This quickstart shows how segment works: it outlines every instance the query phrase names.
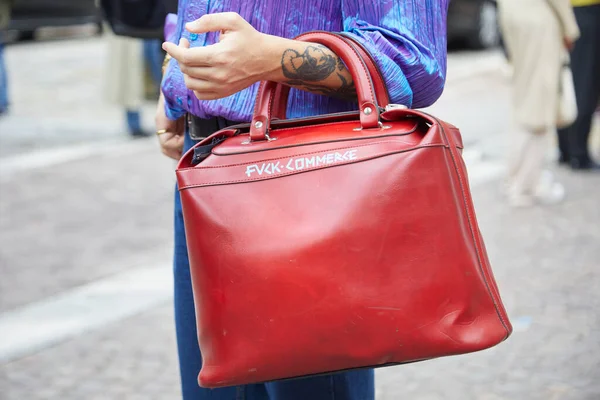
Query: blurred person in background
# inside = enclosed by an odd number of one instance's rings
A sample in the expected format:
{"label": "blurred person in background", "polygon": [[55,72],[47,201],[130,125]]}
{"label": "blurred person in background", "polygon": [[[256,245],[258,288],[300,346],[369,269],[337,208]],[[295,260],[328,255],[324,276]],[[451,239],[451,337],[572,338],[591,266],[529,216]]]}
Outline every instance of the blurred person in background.
{"label": "blurred person in background", "polygon": [[4,31],[9,24],[10,18],[11,5],[12,1],[8,0],[0,0],[0,115],[5,114],[8,110],[9,103],[8,98],[8,81],[5,62],[4,59],[4,42],[5,38]]}
{"label": "blurred person in background", "polygon": [[[157,134],[164,154],[176,160],[199,140],[232,123],[251,121],[258,83],[261,79],[282,82],[294,87],[290,93],[287,117],[291,118],[357,109],[354,86],[350,73],[332,50],[324,46],[287,39],[312,30],[350,33],[366,47],[378,65],[387,84],[391,102],[417,108],[431,105],[443,92],[446,70],[446,28],[447,0],[422,0],[418,2],[401,0],[376,1],[370,0],[344,0],[318,3],[289,0],[231,0],[227,1],[179,0],[179,20],[174,34],[166,34],[174,43],[164,43],[165,50],[173,57],[166,66],[156,118]],[[314,377],[209,390],[198,386],[197,378],[202,362],[197,336],[195,314],[189,264],[180,197],[175,193],[175,253],[174,257],[175,315],[183,398],[187,400],[374,400],[374,373],[372,368]]]}
{"label": "blurred person in background", "polygon": [[600,100],[600,0],[572,0],[575,17],[582,35],[572,48],[571,55],[571,65],[578,109],[578,116],[574,123],[569,127],[559,130],[559,143],[560,155],[559,162],[570,165],[573,170],[591,170],[600,171],[600,165],[592,159],[588,148],[588,144],[594,112]]}
{"label": "blurred person in background", "polygon": [[165,54],[162,48],[162,41],[158,39],[143,39],[143,49],[144,59],[149,70],[152,79],[155,84],[159,86],[162,79],[162,66]]}
{"label": "blurred person in background", "polygon": [[148,137],[150,133],[143,130],[140,110],[145,99],[144,76],[144,52],[142,40],[114,35],[108,25],[105,30],[108,40],[109,56],[107,64],[107,83],[104,88],[108,101],[124,109],[126,123],[129,135],[134,138]]}
{"label": "blurred person in background", "polygon": [[579,30],[569,0],[498,0],[500,24],[513,71],[513,107],[516,133],[511,141],[511,160],[509,166],[507,181],[507,196],[511,206],[520,207],[559,202],[565,197],[564,187],[554,179],[550,171],[544,169],[549,140],[555,135],[558,115],[560,74],[566,51],[571,48],[579,36]]}

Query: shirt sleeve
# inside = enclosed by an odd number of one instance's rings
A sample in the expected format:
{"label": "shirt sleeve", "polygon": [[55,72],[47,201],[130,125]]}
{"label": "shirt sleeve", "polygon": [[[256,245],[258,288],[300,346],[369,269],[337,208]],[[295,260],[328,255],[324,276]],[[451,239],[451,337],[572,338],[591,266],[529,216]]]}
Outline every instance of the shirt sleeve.
{"label": "shirt sleeve", "polygon": [[368,0],[342,0],[343,25],[344,31],[350,34],[367,48],[381,71],[388,88],[391,102],[417,108],[429,106],[437,100],[443,91],[446,73],[447,38],[446,23],[448,0],[382,0],[378,1]]}
{"label": "shirt sleeve", "polygon": [[577,23],[571,3],[569,0],[549,0],[549,4],[553,9],[556,14],[561,26],[563,36],[573,42],[579,38],[580,34],[579,28]]}

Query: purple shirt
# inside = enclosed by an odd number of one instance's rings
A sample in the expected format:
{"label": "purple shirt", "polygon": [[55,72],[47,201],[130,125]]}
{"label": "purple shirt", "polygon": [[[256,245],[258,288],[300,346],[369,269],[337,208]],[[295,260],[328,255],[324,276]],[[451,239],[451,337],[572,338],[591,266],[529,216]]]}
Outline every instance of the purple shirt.
{"label": "purple shirt", "polygon": [[[205,14],[229,11],[237,12],[260,32],[287,38],[292,38],[302,33],[313,30],[350,33],[366,47],[377,63],[385,79],[392,103],[403,104],[413,108],[425,107],[432,104],[443,92],[446,70],[446,20],[448,0],[323,0],[319,1],[277,0],[179,0],[178,17],[174,32],[167,40],[177,43],[181,37],[187,38],[193,47],[214,44],[217,38],[216,33],[196,35],[183,30],[185,23],[195,20]],[[251,121],[258,83],[227,98],[201,102],[185,87],[183,77],[176,60],[171,60],[162,83],[162,88],[166,101],[166,111],[169,118],[176,119],[188,112],[203,118],[216,116],[235,121]],[[356,104],[329,97],[292,89],[288,105],[288,117],[298,117],[356,109]]]}

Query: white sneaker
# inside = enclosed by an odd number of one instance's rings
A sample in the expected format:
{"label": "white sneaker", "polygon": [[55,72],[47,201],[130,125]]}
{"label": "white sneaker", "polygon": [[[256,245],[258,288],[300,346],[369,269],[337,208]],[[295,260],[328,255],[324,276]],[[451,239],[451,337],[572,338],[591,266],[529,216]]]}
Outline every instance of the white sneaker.
{"label": "white sneaker", "polygon": [[543,171],[541,175],[540,180],[536,188],[534,195],[536,201],[541,204],[548,205],[557,204],[563,201],[566,196],[566,192],[564,186],[558,182],[555,181],[553,174],[549,171]]}
{"label": "white sneaker", "polygon": [[533,196],[524,194],[509,193],[507,195],[508,203],[511,207],[518,208],[532,207],[535,203],[535,200]]}

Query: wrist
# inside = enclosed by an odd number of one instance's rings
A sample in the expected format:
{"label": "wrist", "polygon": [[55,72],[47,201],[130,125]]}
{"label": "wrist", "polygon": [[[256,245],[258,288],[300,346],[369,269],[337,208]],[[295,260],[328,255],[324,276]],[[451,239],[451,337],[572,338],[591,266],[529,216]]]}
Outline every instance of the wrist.
{"label": "wrist", "polygon": [[259,80],[273,81],[280,82],[285,80],[282,70],[281,62],[283,53],[289,48],[291,47],[295,48],[300,42],[271,35],[263,34],[262,47],[265,56],[263,60],[262,65],[264,66],[262,72],[259,77]]}

